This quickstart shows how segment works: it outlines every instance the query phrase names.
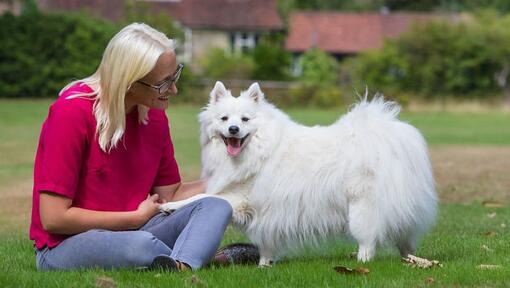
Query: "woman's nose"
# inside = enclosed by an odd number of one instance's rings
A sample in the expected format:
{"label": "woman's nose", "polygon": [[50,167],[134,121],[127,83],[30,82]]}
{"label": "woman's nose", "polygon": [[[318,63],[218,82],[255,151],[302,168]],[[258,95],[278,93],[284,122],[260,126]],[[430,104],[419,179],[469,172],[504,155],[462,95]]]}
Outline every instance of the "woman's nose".
{"label": "woman's nose", "polygon": [[170,94],[176,95],[178,92],[178,90],[175,83],[171,83],[173,84],[171,85],[169,91],[172,93]]}

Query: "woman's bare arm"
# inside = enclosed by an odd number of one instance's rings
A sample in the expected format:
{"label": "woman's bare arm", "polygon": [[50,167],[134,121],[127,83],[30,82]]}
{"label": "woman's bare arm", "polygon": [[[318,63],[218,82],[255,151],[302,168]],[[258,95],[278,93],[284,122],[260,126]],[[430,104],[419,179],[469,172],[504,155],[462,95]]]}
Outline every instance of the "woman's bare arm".
{"label": "woman's bare arm", "polygon": [[205,193],[206,189],[206,182],[202,180],[196,181],[183,183],[179,183],[171,185],[154,187],[151,194],[159,194],[160,203],[163,203],[171,201],[177,201],[189,198],[193,196],[198,194]]}
{"label": "woman's bare arm", "polygon": [[57,234],[77,234],[92,229],[123,230],[135,229],[140,227],[148,221],[152,217],[159,212],[158,195],[153,195],[143,201],[135,211],[123,212],[109,212],[89,210],[75,207],[71,207],[72,200],[54,193],[41,191],[40,196],[40,216],[43,227],[47,232]]}

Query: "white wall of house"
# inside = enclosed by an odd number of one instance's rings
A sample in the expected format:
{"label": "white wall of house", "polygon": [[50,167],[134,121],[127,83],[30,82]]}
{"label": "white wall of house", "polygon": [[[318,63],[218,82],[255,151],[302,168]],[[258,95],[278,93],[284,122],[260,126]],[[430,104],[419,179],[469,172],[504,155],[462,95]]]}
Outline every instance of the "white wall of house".
{"label": "white wall of house", "polygon": [[206,56],[212,49],[217,48],[223,49],[227,51],[230,49],[229,40],[229,34],[225,32],[221,31],[205,30],[193,30],[188,32],[190,36],[191,40],[187,39],[187,43],[184,45],[191,51],[191,55],[188,55],[187,61],[189,60],[193,69],[199,69],[199,65],[200,59]]}

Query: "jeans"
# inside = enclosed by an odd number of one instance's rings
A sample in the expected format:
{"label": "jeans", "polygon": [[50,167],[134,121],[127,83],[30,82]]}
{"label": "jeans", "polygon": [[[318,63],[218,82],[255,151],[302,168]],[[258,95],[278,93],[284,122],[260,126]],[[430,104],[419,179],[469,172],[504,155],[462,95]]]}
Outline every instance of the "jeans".
{"label": "jeans", "polygon": [[212,197],[208,197],[190,203],[170,213],[159,213],[138,230],[126,231],[114,231],[95,229],[72,236],[53,248],[46,247],[40,250],[36,250],[36,265],[38,270],[71,270],[85,268],[101,268],[105,269],[120,268],[147,268],[156,256],[167,255],[175,260],[189,264],[194,271],[208,263],[215,255],[232,214],[232,207],[224,200]]}

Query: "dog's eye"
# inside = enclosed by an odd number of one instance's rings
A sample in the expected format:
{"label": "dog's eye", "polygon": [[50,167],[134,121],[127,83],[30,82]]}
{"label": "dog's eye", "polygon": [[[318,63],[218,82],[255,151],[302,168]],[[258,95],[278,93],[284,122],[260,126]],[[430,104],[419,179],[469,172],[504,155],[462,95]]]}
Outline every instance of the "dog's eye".
{"label": "dog's eye", "polygon": [[224,116],[222,117],[221,118],[222,121],[227,121],[228,119],[228,117],[226,116]]}
{"label": "dog's eye", "polygon": [[243,117],[240,119],[244,122],[246,122],[250,120],[248,117]]}

